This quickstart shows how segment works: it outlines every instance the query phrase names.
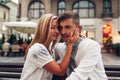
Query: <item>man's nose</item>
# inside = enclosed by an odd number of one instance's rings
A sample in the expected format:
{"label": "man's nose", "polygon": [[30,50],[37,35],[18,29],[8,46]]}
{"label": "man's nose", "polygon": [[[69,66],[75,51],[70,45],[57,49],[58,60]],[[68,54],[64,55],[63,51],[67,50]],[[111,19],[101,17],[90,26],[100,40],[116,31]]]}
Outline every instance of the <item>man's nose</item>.
{"label": "man's nose", "polygon": [[65,33],[65,29],[61,29],[61,34],[64,34]]}

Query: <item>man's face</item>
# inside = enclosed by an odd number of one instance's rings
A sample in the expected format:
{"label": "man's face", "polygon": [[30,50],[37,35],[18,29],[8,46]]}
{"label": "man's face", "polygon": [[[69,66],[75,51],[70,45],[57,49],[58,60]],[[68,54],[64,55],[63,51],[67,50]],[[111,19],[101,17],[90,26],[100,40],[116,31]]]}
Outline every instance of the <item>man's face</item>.
{"label": "man's face", "polygon": [[73,19],[69,18],[69,19],[64,20],[60,22],[60,27],[59,25],[60,30],[60,34],[61,34],[63,40],[66,41],[67,41],[72,33],[72,36],[76,28],[75,22],[74,24]]}

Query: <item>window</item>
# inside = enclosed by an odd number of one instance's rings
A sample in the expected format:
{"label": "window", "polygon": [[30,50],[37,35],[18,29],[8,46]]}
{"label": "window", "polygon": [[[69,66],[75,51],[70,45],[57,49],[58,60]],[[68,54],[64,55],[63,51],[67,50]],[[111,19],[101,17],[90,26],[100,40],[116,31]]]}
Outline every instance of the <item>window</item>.
{"label": "window", "polygon": [[103,0],[103,13],[102,17],[112,17],[112,8],[111,10],[112,5],[111,0]]}
{"label": "window", "polygon": [[44,14],[45,10],[44,4],[42,2],[38,1],[32,1],[29,6],[28,11],[28,17],[29,19],[34,18],[35,19],[39,18]]}
{"label": "window", "polygon": [[57,9],[58,7],[57,11],[58,9],[57,14],[59,15],[65,11],[65,2],[64,1],[60,1],[59,0],[58,5]]}
{"label": "window", "polygon": [[3,19],[6,20],[6,12],[4,12],[3,15],[4,15]]}
{"label": "window", "polygon": [[93,2],[86,0],[82,1],[78,1],[73,4],[73,11],[78,13],[80,17],[87,18],[91,17],[90,18],[96,17],[95,16],[95,7],[93,3]]}

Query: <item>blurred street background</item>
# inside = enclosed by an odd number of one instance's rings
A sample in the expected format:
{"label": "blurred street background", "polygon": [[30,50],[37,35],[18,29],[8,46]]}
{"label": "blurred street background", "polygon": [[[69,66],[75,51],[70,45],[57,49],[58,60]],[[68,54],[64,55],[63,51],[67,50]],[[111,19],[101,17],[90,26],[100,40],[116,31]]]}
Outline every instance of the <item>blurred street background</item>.
{"label": "blurred street background", "polygon": [[[104,62],[104,65],[119,65],[120,67],[120,0],[0,0],[0,62],[6,62],[23,63],[24,61],[24,54],[25,50],[30,43],[34,36],[34,32],[36,28],[37,24],[38,21],[41,16],[47,13],[52,13],[58,16],[64,12],[68,10],[73,11],[78,13],[80,17],[80,25],[82,26],[82,30],[81,34],[85,37],[90,38],[96,41],[101,45],[103,62]],[[5,79],[6,80],[17,80],[15,79]],[[120,79],[116,79],[116,80],[120,80]],[[1,79],[0,80],[5,80]]]}
{"label": "blurred street background", "polygon": [[[105,66],[106,65],[120,65],[120,56],[116,56],[116,54],[112,53],[103,52],[102,55],[103,61]],[[20,57],[19,56],[15,57],[0,57],[0,62],[10,62],[21,63],[22,62],[23,64],[24,60],[24,57]]]}

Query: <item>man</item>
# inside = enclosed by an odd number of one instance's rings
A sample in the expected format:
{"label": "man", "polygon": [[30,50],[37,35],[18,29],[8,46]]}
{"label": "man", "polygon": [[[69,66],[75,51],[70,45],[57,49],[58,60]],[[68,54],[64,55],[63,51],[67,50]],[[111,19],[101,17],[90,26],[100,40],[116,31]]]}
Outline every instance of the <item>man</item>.
{"label": "man", "polygon": [[[75,44],[74,43],[73,50],[73,56],[71,56],[71,59],[67,74],[68,74],[68,78],[67,76],[66,80],[107,80],[107,76],[106,76],[102,60],[101,49],[100,45],[95,41],[90,39],[86,38],[79,37]],[[58,19],[59,28],[58,28],[60,32],[62,38],[65,42],[66,43],[61,43],[56,46],[55,50],[58,55],[59,55],[59,56],[61,60],[64,56],[64,54],[66,50],[67,43],[66,41],[68,40],[70,35],[73,34],[74,34],[75,30],[78,29],[79,29],[81,33],[81,26],[79,24],[79,15],[76,13],[68,11],[68,12],[63,13]],[[73,62],[74,64],[71,63]],[[73,66],[72,68],[70,67]]]}

